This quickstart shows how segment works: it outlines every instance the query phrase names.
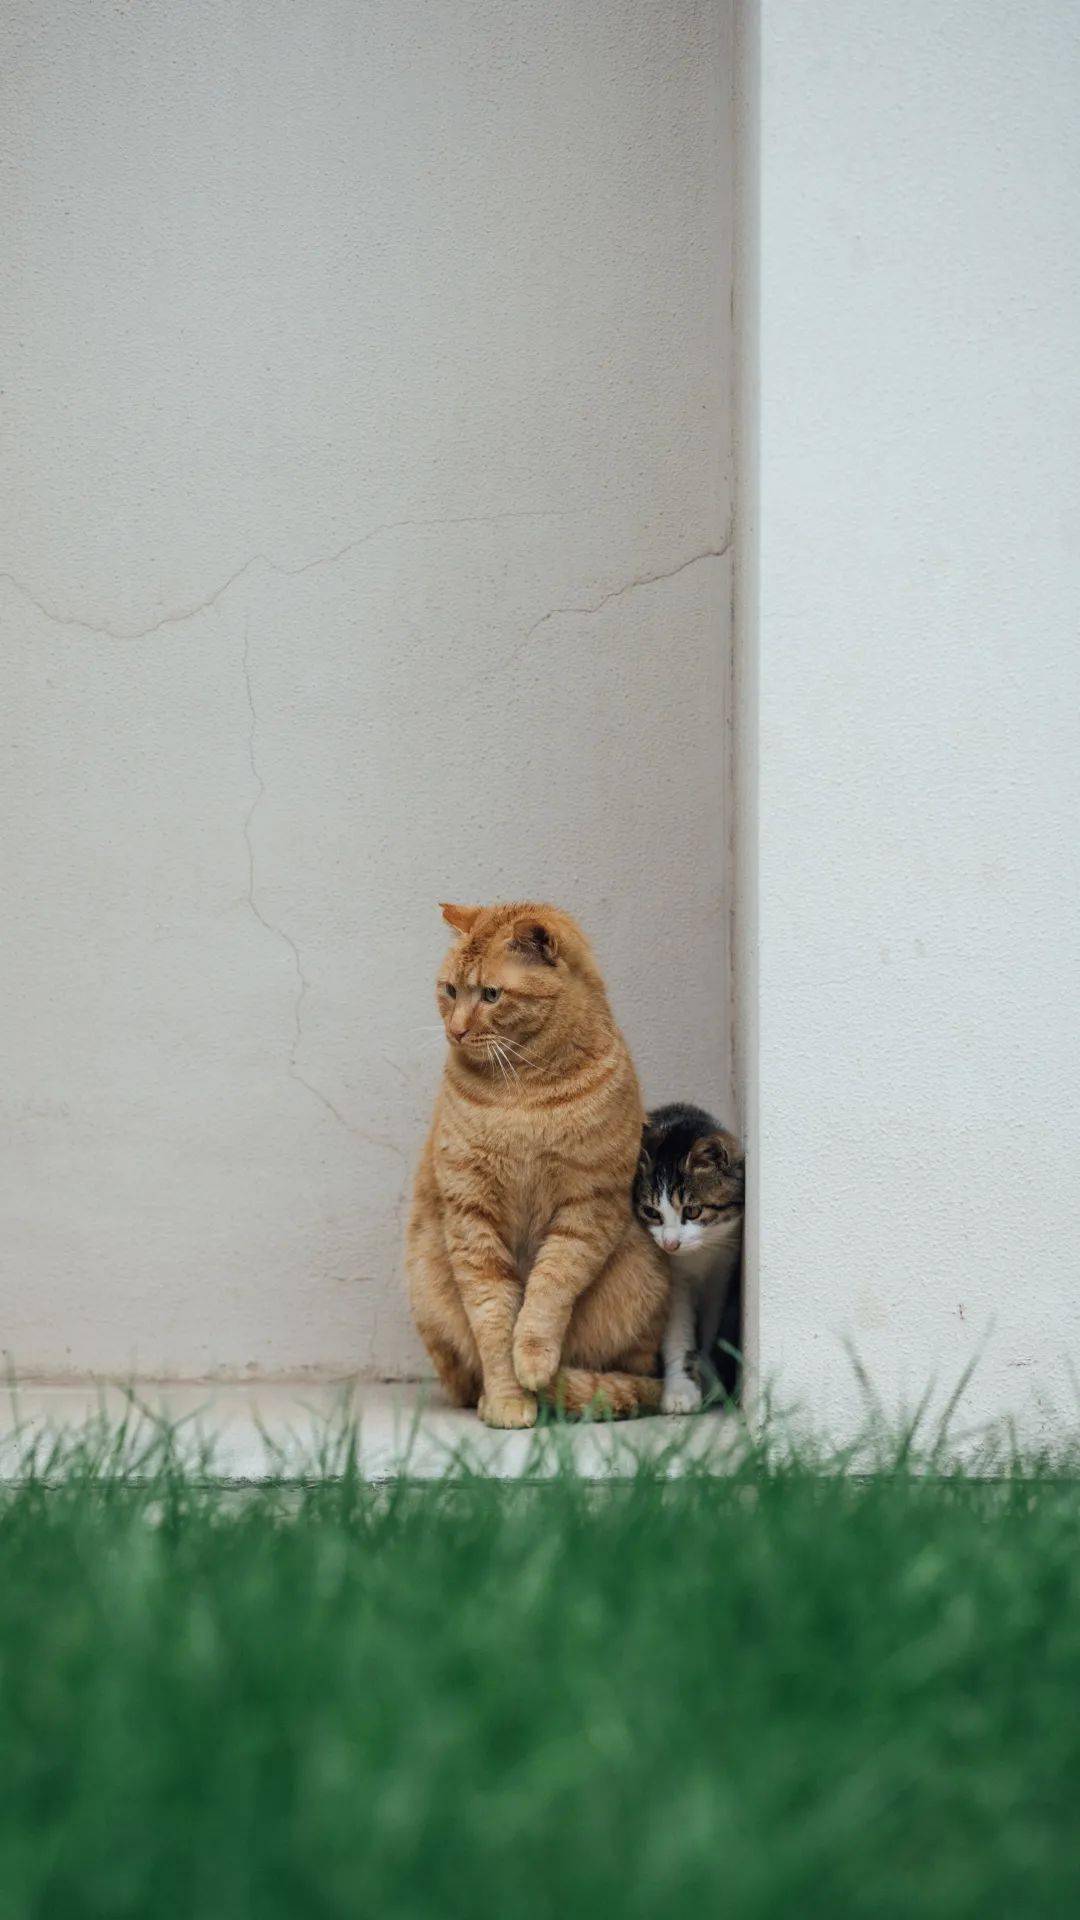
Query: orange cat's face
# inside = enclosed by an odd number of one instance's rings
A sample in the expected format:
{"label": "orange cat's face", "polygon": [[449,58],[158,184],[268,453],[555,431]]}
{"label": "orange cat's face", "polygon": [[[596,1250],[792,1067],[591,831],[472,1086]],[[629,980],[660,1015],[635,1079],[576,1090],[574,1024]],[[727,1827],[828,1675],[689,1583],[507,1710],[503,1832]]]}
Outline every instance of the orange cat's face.
{"label": "orange cat's face", "polygon": [[444,905],[443,916],[461,936],[445,957],[437,983],[437,1001],[449,1044],[473,1064],[520,1068],[530,1064],[565,995],[573,990],[573,962],[578,934],[571,921],[549,909],[520,906],[482,909]]}

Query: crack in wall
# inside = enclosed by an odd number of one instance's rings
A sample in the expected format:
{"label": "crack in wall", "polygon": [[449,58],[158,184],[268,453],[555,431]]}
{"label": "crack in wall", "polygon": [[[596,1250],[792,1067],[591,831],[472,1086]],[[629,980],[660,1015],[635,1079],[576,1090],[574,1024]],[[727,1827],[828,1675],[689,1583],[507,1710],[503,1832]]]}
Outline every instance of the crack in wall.
{"label": "crack in wall", "polygon": [[46,605],[19,577],[9,570],[0,570],[0,580],[8,583],[52,625],[76,629],[85,633],[123,643],[137,642],[168,628],[178,626],[215,607],[238,581],[258,567],[291,579],[338,564],[346,556],[388,532],[407,528],[432,529],[460,526],[493,524],[506,521],[567,517],[567,510],[538,510],[526,509],[460,516],[398,519],[381,523],[347,541],[331,553],[316,556],[296,566],[288,566],[259,551],[238,566],[216,589],[199,601],[165,614],[146,626],[128,630],[89,621],[79,616],[60,613]]}
{"label": "crack in wall", "polygon": [[587,603],[555,607],[543,614],[528,627],[521,642],[491,670],[485,673],[485,684],[489,685],[513,669],[524,655],[533,637],[539,629],[552,620],[565,617],[590,617],[610,604],[640,589],[668,581],[708,560],[722,559],[732,550],[733,534],[730,528],[720,546],[699,551],[671,568],[631,579],[610,590],[594,601]]}
{"label": "crack in wall", "polygon": [[543,625],[556,618],[571,616],[592,616],[609,604],[639,589],[673,579],[705,560],[723,558],[731,549],[731,538],[730,533],[719,548],[702,550],[672,568],[632,579],[609,591],[593,602],[553,608],[538,618],[528,629],[525,638],[527,642]]}
{"label": "crack in wall", "polygon": [[250,623],[245,623],[242,662],[245,690],[250,719],[247,741],[249,765],[257,788],[242,824],[248,862],[247,904],[258,923],[287,948],[291,956],[296,980],[296,990],[292,1007],[294,1032],[286,1067],[290,1077],[309,1092],[345,1131],[378,1146],[404,1160],[404,1150],[388,1138],[357,1126],[346,1117],[330,1097],[300,1070],[297,1057],[303,1038],[303,1009],[310,985],[304,969],[298,944],[286,928],[266,916],[257,897],[256,862],[252,827],[255,815],[267,792],[265,780],[259,768],[255,746],[258,724],[250,667]]}

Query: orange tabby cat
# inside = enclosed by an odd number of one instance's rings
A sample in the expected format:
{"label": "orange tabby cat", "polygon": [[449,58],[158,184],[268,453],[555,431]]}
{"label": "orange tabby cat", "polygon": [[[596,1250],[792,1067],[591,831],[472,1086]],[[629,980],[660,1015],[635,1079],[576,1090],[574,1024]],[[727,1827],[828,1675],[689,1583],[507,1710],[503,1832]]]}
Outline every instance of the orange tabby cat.
{"label": "orange tabby cat", "polygon": [[550,906],[525,903],[484,908],[445,905],[442,915],[460,936],[440,969],[437,999],[450,1045],[431,1130],[419,1169],[407,1238],[407,1264],[414,1317],[443,1385],[458,1405],[474,1406],[492,1427],[528,1427],[536,1420],[538,1393],[574,1413],[595,1407],[618,1416],[660,1406],[661,1382],[652,1376],[668,1303],[668,1265],[631,1210],[631,1187],[640,1147],[643,1113],[636,1076],[587,941],[572,919]]}

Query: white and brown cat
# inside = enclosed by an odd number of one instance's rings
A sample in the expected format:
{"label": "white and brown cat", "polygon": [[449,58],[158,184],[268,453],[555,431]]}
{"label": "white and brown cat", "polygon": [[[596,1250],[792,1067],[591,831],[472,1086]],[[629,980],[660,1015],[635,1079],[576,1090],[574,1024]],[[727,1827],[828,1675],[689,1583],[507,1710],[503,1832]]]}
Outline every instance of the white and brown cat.
{"label": "white and brown cat", "polygon": [[[702,1381],[711,1381],[718,1335],[738,1334],[738,1285],[741,1259],[745,1180],[744,1152],[738,1140],[702,1108],[674,1103],[651,1111],[646,1120],[633,1195],[637,1215],[672,1262],[672,1290],[663,1344],[664,1381],[662,1406],[665,1413],[691,1412],[702,1404]],[[721,1358],[720,1383],[734,1385],[733,1375],[724,1376],[730,1361]]]}

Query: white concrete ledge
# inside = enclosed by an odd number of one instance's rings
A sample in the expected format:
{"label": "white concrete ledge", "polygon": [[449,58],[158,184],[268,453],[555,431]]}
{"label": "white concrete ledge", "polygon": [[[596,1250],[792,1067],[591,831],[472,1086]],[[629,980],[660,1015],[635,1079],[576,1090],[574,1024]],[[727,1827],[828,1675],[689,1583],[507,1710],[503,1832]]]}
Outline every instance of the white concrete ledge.
{"label": "white concrete ledge", "polygon": [[57,1473],[83,1439],[90,1445],[129,1422],[132,1436],[129,1458],[153,1442],[155,1427],[172,1429],[184,1459],[203,1464],[209,1477],[228,1482],[259,1482],[279,1477],[294,1480],[341,1472],[354,1434],[357,1464],[364,1477],[374,1482],[403,1472],[420,1479],[443,1477],[463,1466],[500,1478],[550,1475],[566,1459],[586,1478],[606,1479],[632,1474],[643,1457],[659,1458],[671,1448],[722,1469],[738,1430],[736,1423],[720,1415],[645,1418],[630,1422],[566,1425],[536,1433],[501,1433],[485,1428],[474,1414],[451,1407],[433,1383],[260,1383],[235,1385],[135,1381],[130,1384],[20,1385],[11,1386],[0,1420],[0,1477],[9,1481],[24,1477],[31,1452],[40,1464],[52,1458]]}

